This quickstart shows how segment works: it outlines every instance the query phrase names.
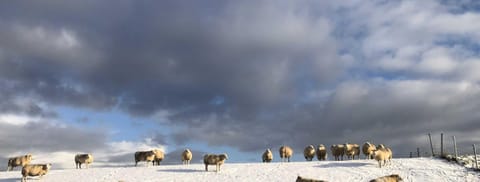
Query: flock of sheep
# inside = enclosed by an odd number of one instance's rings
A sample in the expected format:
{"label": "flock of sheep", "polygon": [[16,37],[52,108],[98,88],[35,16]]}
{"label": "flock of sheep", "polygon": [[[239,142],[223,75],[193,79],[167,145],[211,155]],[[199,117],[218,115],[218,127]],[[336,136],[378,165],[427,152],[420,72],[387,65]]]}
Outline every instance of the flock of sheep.
{"label": "flock of sheep", "polygon": [[[8,163],[7,171],[11,170],[16,167],[21,166],[22,181],[26,181],[27,176],[40,176],[40,178],[48,172],[51,167],[51,164],[30,164],[32,157],[31,153],[27,155],[9,158]],[[368,142],[367,142],[362,146],[362,150],[367,159],[374,159],[378,161],[380,168],[383,166],[392,159],[392,150],[381,144],[377,146]],[[340,144],[332,145],[330,149],[335,160],[343,160],[343,156],[346,155],[348,159],[355,159],[355,155],[359,159],[360,151],[360,146],[357,144]],[[160,150],[154,149],[155,150],[143,151],[138,151],[134,153],[135,165],[136,167],[139,162],[145,161],[147,166],[150,162],[154,165],[160,165],[160,163],[164,158],[164,152]],[[320,160],[327,160],[327,149],[322,143],[316,148],[312,145],[307,146],[304,150],[304,156],[307,161],[312,161],[315,156]],[[216,172],[220,171],[220,167],[228,158],[227,154],[205,154],[203,161],[205,165],[205,170],[208,171],[208,165],[216,165]],[[94,159],[92,154],[77,154],[74,158],[75,164],[77,169],[82,167],[83,163],[88,169],[88,165],[92,163]],[[290,146],[280,146],[279,153],[282,162],[289,162],[293,154],[293,150]],[[185,149],[180,156],[183,164],[188,165],[192,159],[192,153],[189,149]],[[268,148],[262,155],[262,162],[271,162],[273,159],[273,152]]]}
{"label": "flock of sheep", "polygon": [[[378,161],[380,167],[385,166],[387,162],[390,162],[393,154],[391,149],[381,144],[377,146],[369,142],[365,142],[362,147],[362,151],[366,158],[367,159],[374,159]],[[335,161],[343,160],[344,154],[349,159],[355,159],[355,155],[359,160],[360,152],[360,145],[356,144],[351,144],[348,143],[344,144],[338,144],[332,145],[330,149]],[[307,146],[304,150],[304,156],[307,161],[312,161],[315,155],[319,161],[327,159],[327,149],[324,144],[319,144],[316,149],[313,145]],[[284,145],[279,148],[279,155],[282,162],[289,162],[293,154],[293,148]],[[273,154],[271,149],[267,149],[262,155],[262,162],[271,162],[273,159]]]}

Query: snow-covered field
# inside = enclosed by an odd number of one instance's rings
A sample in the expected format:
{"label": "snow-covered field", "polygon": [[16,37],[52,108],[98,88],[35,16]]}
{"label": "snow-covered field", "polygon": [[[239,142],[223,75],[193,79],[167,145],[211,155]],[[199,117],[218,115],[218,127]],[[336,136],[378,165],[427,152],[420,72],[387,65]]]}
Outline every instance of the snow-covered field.
{"label": "snow-covered field", "polygon": [[[271,163],[228,163],[228,160],[222,167],[221,171],[217,173],[213,172],[216,166],[208,166],[211,171],[205,172],[203,164],[192,164],[188,166],[176,165],[151,166],[147,167],[140,165],[136,167],[131,166],[127,167],[105,167],[99,168],[94,166],[91,168],[78,170],[74,169],[52,170],[41,180],[36,180],[37,178],[29,177],[35,181],[72,182],[85,181],[113,181],[117,182],[146,181],[256,181],[295,181],[298,175],[305,177],[325,180],[334,182],[337,181],[347,182],[354,181],[368,181],[377,177],[392,174],[399,174],[406,181],[417,181],[421,182],[432,181],[438,182],[443,181],[461,182],[466,181],[480,181],[480,173],[469,170],[459,165],[452,163],[448,163],[438,159],[428,158],[414,158],[410,159],[393,159],[393,164],[384,168],[380,169],[375,161],[371,160],[339,161],[341,162],[327,161],[301,162],[281,163],[277,162]],[[0,172],[0,182],[15,181],[20,181],[21,177],[20,170],[5,172]]]}

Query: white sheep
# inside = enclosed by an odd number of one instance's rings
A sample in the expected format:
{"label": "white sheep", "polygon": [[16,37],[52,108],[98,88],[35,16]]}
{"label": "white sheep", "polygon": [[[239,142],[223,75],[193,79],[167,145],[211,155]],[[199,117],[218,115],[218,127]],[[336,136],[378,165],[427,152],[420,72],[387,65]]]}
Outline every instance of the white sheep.
{"label": "white sheep", "polygon": [[280,157],[282,162],[286,161],[290,162],[290,158],[292,157],[293,153],[293,149],[291,147],[287,146],[283,145],[285,146],[281,146],[279,150]]}
{"label": "white sheep", "polygon": [[375,145],[368,142],[367,142],[365,143],[364,143],[362,147],[362,151],[366,158],[367,159],[373,159],[373,152],[377,149]]}
{"label": "white sheep", "polygon": [[266,150],[262,155],[262,162],[267,162],[267,163],[272,161],[273,159],[273,154],[270,149],[266,149]]}
{"label": "white sheep", "polygon": [[81,170],[81,165],[84,164],[86,165],[86,168],[88,168],[88,165],[92,163],[94,159],[92,155],[90,154],[77,154],[74,159],[76,166],[77,170],[79,167]]}
{"label": "white sheep", "polygon": [[12,170],[16,167],[18,166],[22,166],[22,167],[30,163],[32,159],[32,155],[30,154],[28,154],[26,155],[14,157],[8,159],[7,171]]}
{"label": "white sheep", "polygon": [[345,155],[346,155],[348,159],[355,159],[355,155],[359,156],[360,154],[360,149],[358,144],[351,144],[347,143],[343,146],[345,146]]}
{"label": "white sheep", "polygon": [[186,165],[190,164],[190,162],[192,159],[192,153],[189,149],[185,149],[182,153],[181,157],[182,159],[182,163]]}
{"label": "white sheep", "polygon": [[317,157],[319,161],[328,159],[327,158],[327,151],[326,147],[322,144],[320,144],[319,146],[318,144],[316,155],[317,153]]}
{"label": "white sheep", "polygon": [[41,178],[48,172],[51,167],[51,164],[31,164],[23,166],[21,174],[22,174],[22,182],[25,182],[27,178],[27,176],[41,176],[38,178]]}
{"label": "white sheep", "polygon": [[304,156],[307,161],[312,161],[313,157],[314,159],[315,153],[315,147],[312,145],[307,146],[304,150]]}
{"label": "white sheep", "polygon": [[138,162],[143,161],[147,161],[146,166],[148,166],[148,163],[153,162],[155,159],[155,153],[152,151],[138,151],[134,153],[135,161],[135,166],[137,166]]}
{"label": "white sheep", "polygon": [[205,170],[208,171],[208,165],[216,165],[216,172],[219,172],[220,170],[221,165],[225,163],[223,162],[228,159],[228,158],[227,154],[222,154],[218,155],[212,154],[207,154],[203,156],[205,157],[204,158]]}

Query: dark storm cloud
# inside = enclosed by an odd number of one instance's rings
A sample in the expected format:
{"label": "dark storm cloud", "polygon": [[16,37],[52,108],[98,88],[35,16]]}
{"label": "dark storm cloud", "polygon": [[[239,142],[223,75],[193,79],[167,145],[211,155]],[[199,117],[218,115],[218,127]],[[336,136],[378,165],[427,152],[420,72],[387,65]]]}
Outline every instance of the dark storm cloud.
{"label": "dark storm cloud", "polygon": [[[436,75],[425,77],[432,80],[423,80],[422,76],[408,71],[402,72],[403,76],[413,80],[398,81],[386,79],[378,83],[371,77],[371,71],[388,78],[392,73],[388,70],[372,71],[369,58],[376,61],[402,48],[410,46],[409,31],[401,31],[406,21],[393,21],[389,25],[389,18],[404,18],[374,8],[379,4],[384,8],[396,7],[387,2],[354,4],[301,1],[286,2],[276,1],[156,1],[148,2],[128,1],[102,2],[92,1],[84,2],[46,1],[40,2],[16,1],[0,4],[0,95],[31,98],[48,104],[101,109],[118,108],[133,115],[148,117],[160,112],[168,112],[166,124],[176,129],[172,135],[153,139],[163,144],[170,136],[178,144],[196,141],[204,141],[211,145],[238,147],[242,151],[263,151],[266,147],[275,148],[282,144],[293,145],[298,152],[307,144],[377,141],[401,148],[401,153],[424,143],[419,137],[430,131],[459,131],[480,118],[476,115],[478,90],[475,84],[464,88],[454,80],[437,81]],[[44,111],[33,103],[23,111],[33,114]],[[397,34],[382,36],[385,31],[376,32],[373,28],[398,30]],[[3,113],[7,110],[9,104],[0,104]],[[389,42],[390,38],[399,38],[398,44]],[[451,29],[440,28],[440,35]],[[411,32],[426,29],[421,26]],[[403,52],[418,51],[413,48]],[[376,40],[387,40],[377,44]],[[413,1],[401,2],[408,5]]]}

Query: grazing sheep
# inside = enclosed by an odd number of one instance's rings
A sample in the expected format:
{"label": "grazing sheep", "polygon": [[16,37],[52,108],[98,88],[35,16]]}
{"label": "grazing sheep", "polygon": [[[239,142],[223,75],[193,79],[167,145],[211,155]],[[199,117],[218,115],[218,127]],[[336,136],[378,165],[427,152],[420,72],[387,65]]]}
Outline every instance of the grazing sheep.
{"label": "grazing sheep", "polygon": [[380,169],[382,165],[382,160],[383,162],[383,166],[385,166],[388,160],[390,163],[390,161],[392,157],[392,152],[390,148],[381,148],[374,151],[374,156],[375,160],[377,160],[379,164]]}
{"label": "grazing sheep", "polygon": [[272,161],[273,159],[273,154],[270,149],[266,149],[266,150],[262,155],[262,162],[267,162],[267,163]]}
{"label": "grazing sheep", "polygon": [[192,153],[189,149],[185,149],[182,153],[181,157],[182,159],[182,163],[186,165],[190,164],[190,162],[192,159]]}
{"label": "grazing sheep", "polygon": [[290,162],[290,158],[292,157],[293,153],[293,151],[291,147],[287,146],[286,147],[285,145],[280,147],[279,152],[281,159],[282,162],[286,161]]}
{"label": "grazing sheep", "polygon": [[346,155],[348,159],[353,159],[353,160],[355,159],[355,155],[357,155],[359,159],[360,151],[360,149],[358,144],[351,144],[347,143],[343,146],[345,146],[345,155]]}
{"label": "grazing sheep", "polygon": [[327,158],[327,151],[326,147],[322,144],[318,145],[317,150],[317,154],[316,152],[318,160],[326,160]]}
{"label": "grazing sheep", "polygon": [[404,180],[397,174],[393,174],[391,175],[385,176],[374,179],[369,182],[400,182]]}
{"label": "grazing sheep", "polygon": [[136,151],[134,155],[135,157],[135,166],[137,166],[138,162],[141,161],[147,161],[146,166],[148,166],[148,162],[149,163],[155,160],[155,153],[152,151],[137,151],[137,153]]}
{"label": "grazing sheep", "polygon": [[32,159],[32,155],[30,154],[28,154],[26,155],[14,157],[8,159],[7,171],[12,170],[16,167],[18,166],[22,166],[22,167],[30,163]]}
{"label": "grazing sheep", "polygon": [[164,152],[160,150],[155,149],[151,151],[155,154],[154,160],[152,162],[155,167],[155,165],[159,166],[161,161],[164,159]]}
{"label": "grazing sheep", "polygon": [[296,180],[296,182],[327,182],[323,180],[318,180],[314,179],[306,178],[299,176],[298,176]]}
{"label": "grazing sheep", "polygon": [[77,170],[79,168],[81,169],[82,162],[83,163],[87,166],[85,167],[88,168],[88,165],[93,162],[93,156],[90,154],[77,154],[74,159],[76,166]]}
{"label": "grazing sheep", "polygon": [[220,167],[224,162],[224,161],[228,159],[228,158],[227,154],[222,154],[218,155],[212,154],[207,154],[203,156],[205,157],[204,158],[205,170],[208,171],[208,165],[216,165],[216,172],[220,171]]}
{"label": "grazing sheep", "polygon": [[332,145],[331,148],[332,154],[334,157],[336,161],[343,160],[343,156],[345,152],[345,146],[342,144],[338,144],[336,145]]}
{"label": "grazing sheep", "polygon": [[315,153],[315,147],[312,145],[307,146],[304,150],[304,156],[307,161],[312,161],[313,157],[314,159]]}
{"label": "grazing sheep", "polygon": [[366,142],[362,147],[363,154],[365,155],[366,159],[373,159],[373,151],[377,149],[375,145],[368,142]]}
{"label": "grazing sheep", "polygon": [[27,165],[23,166],[21,174],[22,174],[22,182],[25,182],[27,178],[27,176],[41,176],[38,178],[40,178],[48,172],[51,167],[51,164],[33,164],[31,165]]}

